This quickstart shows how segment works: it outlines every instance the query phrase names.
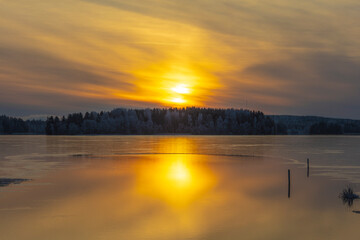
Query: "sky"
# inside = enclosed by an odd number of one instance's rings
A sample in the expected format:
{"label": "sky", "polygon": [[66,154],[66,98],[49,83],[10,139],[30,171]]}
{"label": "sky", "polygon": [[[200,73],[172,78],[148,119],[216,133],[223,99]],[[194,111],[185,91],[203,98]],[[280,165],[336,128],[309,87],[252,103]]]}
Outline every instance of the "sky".
{"label": "sky", "polygon": [[360,119],[360,2],[355,0],[180,0],[69,0],[55,1],[33,0],[0,0],[0,114],[15,116],[38,116],[52,114],[60,115],[75,112],[109,110],[119,107],[143,108],[152,107],[176,107],[195,106],[199,107],[246,108],[264,111],[269,114],[311,115]]}

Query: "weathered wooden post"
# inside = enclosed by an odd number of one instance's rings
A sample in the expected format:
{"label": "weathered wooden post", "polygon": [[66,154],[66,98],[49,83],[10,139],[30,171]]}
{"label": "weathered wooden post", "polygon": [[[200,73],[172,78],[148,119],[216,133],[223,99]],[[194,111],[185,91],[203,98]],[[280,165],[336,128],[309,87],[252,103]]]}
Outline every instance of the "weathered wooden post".
{"label": "weathered wooden post", "polygon": [[290,169],[288,169],[288,198],[290,198],[290,183],[291,185],[290,176]]}
{"label": "weathered wooden post", "polygon": [[309,158],[307,158],[307,177],[309,177]]}

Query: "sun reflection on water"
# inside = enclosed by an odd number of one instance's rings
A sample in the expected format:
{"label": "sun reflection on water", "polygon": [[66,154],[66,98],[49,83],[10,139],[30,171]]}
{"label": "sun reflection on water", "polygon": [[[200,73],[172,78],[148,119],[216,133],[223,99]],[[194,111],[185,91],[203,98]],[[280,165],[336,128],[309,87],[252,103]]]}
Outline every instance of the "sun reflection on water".
{"label": "sun reflection on water", "polygon": [[[193,155],[189,153],[191,147],[185,145],[189,144],[189,142],[184,140],[183,142],[180,137],[175,143],[169,140],[164,139],[164,144],[167,143],[168,149],[174,154],[161,154],[139,162],[136,165],[136,189],[137,193],[161,200],[174,207],[183,207],[200,198],[204,194],[211,189],[215,182],[214,175],[204,165],[201,159],[201,156]],[[178,150],[186,150],[182,154]],[[164,145],[162,144],[159,149],[163,149]],[[183,154],[188,152],[189,154]]]}
{"label": "sun reflection on water", "polygon": [[185,186],[189,183],[191,182],[191,176],[190,172],[188,168],[183,162],[179,161],[180,162],[173,162],[170,167],[169,169],[168,176],[169,180],[172,181],[179,186]]}

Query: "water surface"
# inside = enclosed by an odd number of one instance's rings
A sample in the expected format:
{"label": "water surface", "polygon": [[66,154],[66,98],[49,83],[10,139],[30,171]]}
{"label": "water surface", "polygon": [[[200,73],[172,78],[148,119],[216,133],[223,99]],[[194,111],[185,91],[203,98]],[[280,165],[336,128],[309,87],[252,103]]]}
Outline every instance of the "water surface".
{"label": "water surface", "polygon": [[[30,180],[0,187],[0,239],[155,239],[307,239],[333,239],[356,238],[360,215],[356,213],[360,208],[357,201],[350,207],[343,204],[338,195],[345,186],[351,184],[355,190],[359,190],[360,176],[360,138],[355,136],[332,136],[320,137],[298,136],[255,137],[243,136],[78,136],[72,137],[50,136],[0,136],[0,178]],[[288,169],[291,170],[290,198],[288,190]],[[310,158],[310,171],[307,177],[306,158]]]}

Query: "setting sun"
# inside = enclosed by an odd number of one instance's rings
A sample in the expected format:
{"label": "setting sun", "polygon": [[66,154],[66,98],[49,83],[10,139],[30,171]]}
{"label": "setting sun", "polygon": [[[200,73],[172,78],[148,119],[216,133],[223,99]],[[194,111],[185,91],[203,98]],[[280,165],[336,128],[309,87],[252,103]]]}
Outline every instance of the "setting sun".
{"label": "setting sun", "polygon": [[[195,106],[199,107],[204,106],[206,102],[210,100],[213,89],[220,89],[222,87],[212,75],[209,75],[207,70],[210,66],[195,65],[187,63],[187,61],[182,61],[174,59],[167,62],[162,62],[138,69],[133,72],[136,77],[135,85],[137,94],[135,95],[126,94],[124,95],[119,92],[116,96],[118,98],[130,98],[137,101],[141,101],[152,102],[162,106],[171,107],[176,107]],[[217,66],[211,66],[211,70],[216,70]]]}
{"label": "setting sun", "polygon": [[187,85],[183,84],[180,84],[176,86],[171,89],[174,92],[181,94],[189,94],[190,92],[189,87],[188,89]]}
{"label": "setting sun", "polygon": [[179,104],[184,103],[187,101],[182,98],[178,97],[179,98],[175,98],[171,99],[171,102]]}

